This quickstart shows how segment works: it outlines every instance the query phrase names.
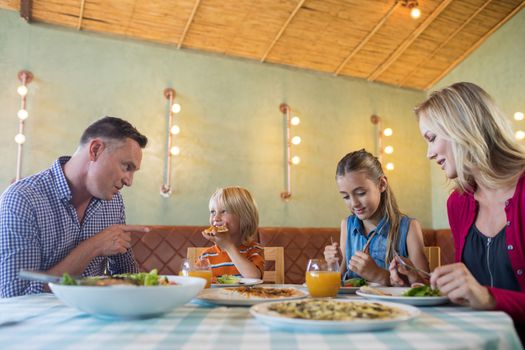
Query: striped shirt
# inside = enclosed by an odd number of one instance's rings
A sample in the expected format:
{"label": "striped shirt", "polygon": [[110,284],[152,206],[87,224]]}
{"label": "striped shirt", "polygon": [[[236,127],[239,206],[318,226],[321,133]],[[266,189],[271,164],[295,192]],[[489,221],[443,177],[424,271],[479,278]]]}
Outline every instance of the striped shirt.
{"label": "striped shirt", "polygon": [[[60,262],[83,241],[93,236],[113,224],[125,224],[124,204],[119,192],[109,201],[92,198],[86,210],[83,221],[79,222],[75,208],[71,205],[72,195],[61,166],[68,161],[71,157],[61,157],[48,169],[14,183],[0,196],[0,297],[6,297],[43,292],[44,283],[21,280],[17,278],[20,269],[46,271]],[[111,273],[139,272],[130,249],[127,253],[106,257],[102,256],[94,258],[88,265],[82,275],[87,276],[102,275],[106,269]]]}
{"label": "striped shirt", "polygon": [[[213,276],[218,277],[225,275],[232,275],[242,277],[238,270],[230,258],[227,252],[222,250],[216,245],[208,248],[201,254],[201,258],[208,258],[211,265]],[[239,248],[239,252],[257,267],[261,272],[261,277],[263,274],[265,261],[263,248],[258,242],[253,242],[248,245],[241,245]]]}

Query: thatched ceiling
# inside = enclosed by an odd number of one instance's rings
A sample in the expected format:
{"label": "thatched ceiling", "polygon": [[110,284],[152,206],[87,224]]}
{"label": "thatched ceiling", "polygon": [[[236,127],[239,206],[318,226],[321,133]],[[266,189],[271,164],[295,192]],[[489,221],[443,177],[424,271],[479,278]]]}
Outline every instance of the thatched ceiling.
{"label": "thatched ceiling", "polygon": [[81,30],[113,34],[172,45],[179,49],[194,49],[271,63],[287,65],[344,76],[348,76],[400,86],[427,90],[478,47],[482,42],[525,6],[525,0],[418,0],[422,15],[418,20],[412,19],[402,0],[0,0],[0,7],[19,11],[32,22],[42,22]]}

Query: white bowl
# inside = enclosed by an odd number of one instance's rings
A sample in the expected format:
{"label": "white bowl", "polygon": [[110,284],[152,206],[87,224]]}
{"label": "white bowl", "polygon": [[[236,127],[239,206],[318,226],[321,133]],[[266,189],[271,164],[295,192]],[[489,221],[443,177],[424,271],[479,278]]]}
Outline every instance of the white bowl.
{"label": "white bowl", "polygon": [[126,285],[104,286],[69,286],[51,283],[49,285],[54,294],[65,304],[92,315],[99,316],[134,318],[156,316],[167,312],[186,303],[196,296],[205,286],[207,280],[197,277],[167,276],[169,280],[177,283],[176,285],[164,286],[134,286]]}

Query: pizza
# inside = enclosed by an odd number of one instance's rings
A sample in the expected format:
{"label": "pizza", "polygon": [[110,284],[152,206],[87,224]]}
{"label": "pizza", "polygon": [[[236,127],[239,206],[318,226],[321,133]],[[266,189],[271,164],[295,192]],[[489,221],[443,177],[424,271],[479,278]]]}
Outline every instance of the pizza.
{"label": "pizza", "polygon": [[225,232],[229,231],[228,230],[228,229],[225,225],[217,226],[213,226],[213,225],[203,231],[203,233],[210,234]]}
{"label": "pizza", "polygon": [[286,298],[301,297],[305,295],[305,294],[298,290],[294,288],[284,288],[262,287],[258,287],[242,286],[244,287],[225,288],[226,292],[231,294],[238,295],[248,298],[274,299],[279,298]]}

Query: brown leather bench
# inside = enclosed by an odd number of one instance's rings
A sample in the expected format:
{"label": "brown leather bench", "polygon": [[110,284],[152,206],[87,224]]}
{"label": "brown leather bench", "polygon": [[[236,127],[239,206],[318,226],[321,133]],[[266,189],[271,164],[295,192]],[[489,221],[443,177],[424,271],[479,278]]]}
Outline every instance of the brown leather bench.
{"label": "brown leather bench", "polygon": [[[182,259],[186,257],[187,248],[209,246],[210,242],[202,237],[200,232],[208,226],[149,226],[151,231],[145,234],[139,233],[132,233],[132,249],[141,271],[148,271],[156,267],[163,274],[177,274],[179,270]],[[303,283],[307,261],[311,258],[318,258],[323,256],[324,247],[332,241],[338,242],[340,234],[339,228],[309,228],[287,227],[259,227],[259,240],[266,246],[284,246],[285,258],[285,283]],[[449,230],[432,230],[424,229],[425,246],[441,246],[441,264],[453,263],[454,255],[454,248],[451,235]]]}

